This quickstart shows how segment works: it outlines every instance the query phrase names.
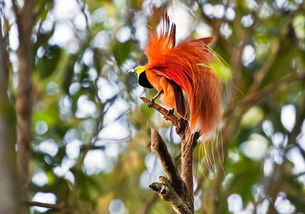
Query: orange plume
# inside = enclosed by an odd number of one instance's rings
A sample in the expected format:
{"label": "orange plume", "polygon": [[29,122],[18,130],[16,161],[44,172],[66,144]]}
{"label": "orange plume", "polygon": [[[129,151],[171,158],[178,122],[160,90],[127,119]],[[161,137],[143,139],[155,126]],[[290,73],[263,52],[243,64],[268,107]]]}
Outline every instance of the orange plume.
{"label": "orange plume", "polygon": [[145,52],[148,58],[148,63],[145,67],[148,81],[159,91],[158,86],[154,83],[154,79],[150,78],[151,74],[167,78],[169,84],[174,83],[181,87],[187,96],[187,102],[189,110],[188,115],[191,129],[195,130],[199,125],[201,130],[201,134],[206,134],[214,129],[220,121],[221,115],[221,82],[215,75],[208,65],[214,60],[218,60],[207,45],[215,39],[212,37],[203,38],[195,40],[186,40],[177,45],[175,43],[176,26],[170,20],[166,12],[163,16],[163,25],[160,33],[155,29],[150,32],[149,40]]}

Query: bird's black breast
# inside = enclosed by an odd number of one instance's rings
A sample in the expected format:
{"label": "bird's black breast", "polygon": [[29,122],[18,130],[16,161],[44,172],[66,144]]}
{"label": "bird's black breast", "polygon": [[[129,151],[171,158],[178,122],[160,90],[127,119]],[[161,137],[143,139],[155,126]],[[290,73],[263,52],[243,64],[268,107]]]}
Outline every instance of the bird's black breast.
{"label": "bird's black breast", "polygon": [[148,88],[153,88],[153,87],[148,80],[146,76],[146,72],[145,71],[143,72],[139,75],[139,77],[138,81],[141,86]]}

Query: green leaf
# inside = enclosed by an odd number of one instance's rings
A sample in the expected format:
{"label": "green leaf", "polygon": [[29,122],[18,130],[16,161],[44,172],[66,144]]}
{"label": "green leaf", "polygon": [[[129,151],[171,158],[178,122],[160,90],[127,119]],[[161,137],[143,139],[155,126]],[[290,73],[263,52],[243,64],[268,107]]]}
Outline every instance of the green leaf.
{"label": "green leaf", "polygon": [[131,46],[132,42],[131,40],[127,40],[129,41],[123,43],[117,42],[115,44],[113,48],[113,53],[116,60],[119,66],[121,66],[127,58],[129,55],[131,51]]}
{"label": "green leaf", "polygon": [[38,68],[40,75],[41,79],[44,79],[50,76],[55,70],[60,58],[61,52],[61,50],[59,46],[55,45],[50,45],[52,46],[47,46],[44,51],[46,51],[45,52],[41,59],[38,60]]}

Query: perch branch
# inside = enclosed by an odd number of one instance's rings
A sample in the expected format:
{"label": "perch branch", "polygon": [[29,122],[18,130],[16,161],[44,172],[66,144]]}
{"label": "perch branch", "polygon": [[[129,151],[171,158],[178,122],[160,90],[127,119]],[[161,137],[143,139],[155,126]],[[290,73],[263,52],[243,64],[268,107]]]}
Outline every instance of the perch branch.
{"label": "perch branch", "polygon": [[159,176],[160,182],[156,182],[150,185],[150,188],[158,193],[161,198],[169,202],[174,210],[178,213],[184,214],[185,213],[192,213],[193,202],[189,196],[189,192],[185,184],[179,174],[175,166],[171,156],[168,151],[165,143],[159,134],[156,130],[152,129],[151,132],[151,148],[153,152],[156,152],[161,162],[164,171],[166,175],[166,177]]}
{"label": "perch branch", "polygon": [[161,198],[171,203],[172,208],[174,209],[176,213],[181,214],[191,214],[193,213],[191,209],[185,202],[177,193],[173,187],[172,188],[171,182],[170,180],[162,176],[159,177],[160,181],[160,182],[151,183],[150,188],[159,193],[160,198]]}
{"label": "perch branch", "polygon": [[144,97],[139,98],[151,108],[153,108],[163,115],[165,119],[171,121],[176,128],[176,133],[182,138],[185,136],[184,131],[185,131],[187,126],[188,126],[188,122],[187,121],[183,119],[179,119],[170,111],[159,105]]}
{"label": "perch branch", "polygon": [[166,145],[159,134],[155,129],[151,129],[151,151],[156,152],[161,163],[164,171],[168,179],[171,180],[174,187],[179,191],[180,191],[185,187],[183,182],[181,178],[178,173],[171,156],[168,151]]}
{"label": "perch branch", "polygon": [[192,201],[193,201],[193,151],[197,143],[198,137],[199,139],[199,133],[197,132],[193,133],[192,134],[188,126],[187,130],[188,130],[185,137],[183,139],[182,137],[181,146],[181,175],[183,180],[186,184]]}
{"label": "perch branch", "polygon": [[[152,144],[151,149],[157,153],[162,165],[168,180],[170,181],[171,185],[170,187],[164,188],[168,184],[160,178],[161,183],[155,183],[150,186],[152,189],[158,192],[160,197],[166,200],[166,198],[170,198],[171,200],[168,200],[172,205],[175,211],[179,213],[179,210],[176,203],[180,204],[179,200],[175,200],[176,204],[171,201],[173,198],[177,199],[176,195],[186,203],[186,205],[192,214],[194,212],[193,201],[193,151],[197,143],[197,141],[200,135],[198,131],[193,133],[188,124],[188,121],[183,118],[179,119],[174,115],[172,111],[168,110],[144,97],[141,97],[141,100],[146,103],[148,107],[153,108],[163,115],[166,120],[170,120],[176,128],[176,132],[181,138],[181,178],[179,175],[170,155],[167,150],[166,146],[164,142],[161,138],[157,131],[152,130],[151,137]],[[172,192],[172,190],[175,190],[175,194]],[[182,210],[183,206],[179,205]],[[169,195],[172,197],[167,197]]]}
{"label": "perch branch", "polygon": [[165,118],[165,119],[169,120],[174,124],[172,125],[177,126],[179,123],[179,119],[173,114],[169,111],[163,107],[159,105],[144,97],[139,98],[144,102],[150,107],[153,108],[162,114]]}

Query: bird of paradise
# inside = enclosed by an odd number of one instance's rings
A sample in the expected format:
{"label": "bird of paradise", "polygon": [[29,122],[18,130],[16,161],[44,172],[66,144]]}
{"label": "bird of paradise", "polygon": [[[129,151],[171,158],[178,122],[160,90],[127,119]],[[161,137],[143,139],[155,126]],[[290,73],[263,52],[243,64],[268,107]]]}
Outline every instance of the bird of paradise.
{"label": "bird of paradise", "polygon": [[138,74],[138,81],[141,86],[148,88],[154,88],[159,92],[152,100],[153,103],[157,97],[161,95],[161,100],[163,104],[170,108],[175,109],[180,116],[189,121],[192,130],[200,129],[200,134],[205,135],[214,130],[217,126],[221,118],[221,80],[214,70],[213,62],[220,60],[208,46],[214,39],[214,37],[209,37],[198,39],[188,39],[176,45],[176,26],[169,18],[165,11],[162,19],[163,23],[160,34],[156,28],[152,29],[149,35],[149,39],[145,51],[148,61],[146,65],[137,67],[133,70]]}

